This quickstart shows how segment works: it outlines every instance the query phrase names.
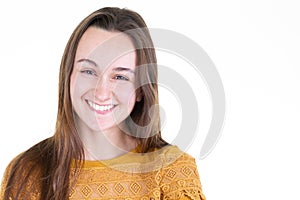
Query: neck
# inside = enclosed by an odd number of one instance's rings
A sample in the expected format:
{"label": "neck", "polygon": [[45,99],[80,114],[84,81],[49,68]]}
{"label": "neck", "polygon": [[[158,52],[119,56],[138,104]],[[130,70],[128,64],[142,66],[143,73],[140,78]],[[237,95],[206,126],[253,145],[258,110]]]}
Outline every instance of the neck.
{"label": "neck", "polygon": [[105,160],[114,158],[122,155],[129,152],[136,147],[137,143],[136,139],[134,137],[130,136],[125,133],[117,126],[111,128],[104,131],[98,131],[92,130],[88,127],[79,119],[78,127],[78,131],[84,146],[85,160]]}

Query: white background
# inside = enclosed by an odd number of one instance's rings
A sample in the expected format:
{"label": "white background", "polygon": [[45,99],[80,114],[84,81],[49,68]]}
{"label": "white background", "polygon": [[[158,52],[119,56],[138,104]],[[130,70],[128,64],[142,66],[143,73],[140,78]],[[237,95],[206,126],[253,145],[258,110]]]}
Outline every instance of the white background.
{"label": "white background", "polygon": [[[300,146],[299,138],[300,106],[300,58],[300,7],[297,1],[262,0],[242,1],[235,0],[185,1],[178,2],[165,0],[137,1],[73,1],[52,1],[47,2],[37,1],[1,1],[0,6],[0,70],[0,129],[0,174],[2,174],[6,166],[11,159],[37,142],[52,135],[55,123],[57,104],[57,88],[59,64],[66,43],[75,26],[92,11],[104,6],[126,7],[135,10],[143,16],[149,27],[169,29],[183,34],[195,41],[205,50],[214,62],[221,76],[225,88],[226,100],[226,118],[221,138],[210,155],[202,160],[197,159],[204,138],[208,128],[211,115],[209,97],[202,79],[197,80],[203,91],[198,93],[200,116],[199,134],[188,152],[196,158],[204,192],[208,200],[231,199],[237,200],[258,199],[300,199],[300,162],[299,158]],[[174,105],[173,115],[167,115],[165,137],[170,141],[174,136],[171,130],[180,118],[172,117],[180,114],[180,104],[165,89],[161,89],[161,101],[163,105]],[[168,61],[168,55],[159,54],[163,64],[171,66],[173,58]]]}

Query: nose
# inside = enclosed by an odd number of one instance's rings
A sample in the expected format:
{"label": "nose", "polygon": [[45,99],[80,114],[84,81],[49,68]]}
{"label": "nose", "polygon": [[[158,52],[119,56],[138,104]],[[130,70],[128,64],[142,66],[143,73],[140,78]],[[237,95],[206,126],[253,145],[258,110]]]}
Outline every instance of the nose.
{"label": "nose", "polygon": [[98,81],[95,90],[94,95],[96,100],[101,101],[99,102],[104,102],[110,100],[112,96],[112,86],[107,77],[102,76]]}

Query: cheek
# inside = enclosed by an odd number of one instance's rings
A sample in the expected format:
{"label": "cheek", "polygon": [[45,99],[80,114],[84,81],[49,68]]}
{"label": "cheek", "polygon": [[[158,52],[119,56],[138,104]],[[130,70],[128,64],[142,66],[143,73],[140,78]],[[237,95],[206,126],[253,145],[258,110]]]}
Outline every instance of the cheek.
{"label": "cheek", "polygon": [[136,93],[134,92],[131,96],[129,103],[129,107],[130,111],[131,112],[136,102]]}
{"label": "cheek", "polygon": [[115,93],[117,96],[117,97],[122,103],[123,104],[127,106],[129,111],[131,111],[133,108],[135,104],[136,100],[136,92],[134,86],[130,86],[126,87],[120,87],[116,88]]}
{"label": "cheek", "polygon": [[85,78],[85,77],[82,76],[81,77],[79,72],[76,71],[72,73],[70,80],[70,93],[72,102],[72,104],[76,97],[77,98],[83,95],[88,91],[94,91],[95,88],[97,83],[97,80],[90,80]]}

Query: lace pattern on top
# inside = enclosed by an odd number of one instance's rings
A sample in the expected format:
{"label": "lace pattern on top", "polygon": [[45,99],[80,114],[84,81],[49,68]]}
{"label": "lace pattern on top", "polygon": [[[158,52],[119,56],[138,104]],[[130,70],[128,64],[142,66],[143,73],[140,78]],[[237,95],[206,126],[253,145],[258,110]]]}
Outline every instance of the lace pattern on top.
{"label": "lace pattern on top", "polygon": [[[74,174],[75,169],[71,167],[70,181],[71,185],[69,193],[69,200],[123,199],[130,200],[156,200],[160,199],[167,200],[171,199],[174,200],[205,200],[205,196],[203,195],[196,164],[194,158],[179,150],[177,147],[171,146],[154,156],[150,154],[150,156],[140,154],[138,157],[133,158],[125,156],[120,159],[113,159],[112,162],[99,162],[87,161],[84,165],[79,174]],[[19,199],[35,200],[40,199],[39,182],[33,174],[28,180],[24,191],[20,194]],[[7,179],[7,175],[11,169],[7,166],[6,174],[3,179],[2,186],[0,193],[0,199],[3,199],[3,194]],[[9,200],[14,200],[16,194],[12,193]],[[22,180],[23,177],[17,177],[17,180]],[[12,188],[17,188],[18,185],[13,185]]]}

